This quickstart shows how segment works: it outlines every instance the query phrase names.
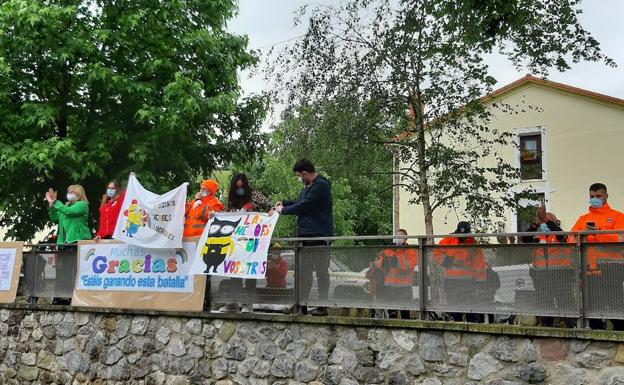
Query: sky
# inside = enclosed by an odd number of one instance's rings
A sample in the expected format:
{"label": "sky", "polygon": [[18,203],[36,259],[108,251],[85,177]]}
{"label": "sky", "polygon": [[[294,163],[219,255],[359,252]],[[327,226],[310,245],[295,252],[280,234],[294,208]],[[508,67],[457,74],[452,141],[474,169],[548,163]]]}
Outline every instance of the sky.
{"label": "sky", "polygon": [[[600,42],[603,52],[616,61],[618,67],[614,69],[599,63],[579,63],[565,73],[553,72],[547,77],[551,80],[624,99],[624,19],[624,0],[583,0],[582,7],[581,23]],[[228,27],[232,32],[249,36],[249,48],[267,50],[272,46],[283,48],[286,42],[299,37],[305,32],[305,25],[294,27],[294,14],[297,9],[310,1],[302,0],[239,0],[239,15],[229,22]],[[501,87],[524,76],[526,72],[519,72],[501,56],[493,55],[487,59],[493,75],[498,81],[496,88]],[[254,93],[262,90],[267,86],[260,76],[253,76],[248,72],[240,74],[241,85],[245,93]],[[312,3],[333,5],[339,4],[341,0],[317,0]]]}

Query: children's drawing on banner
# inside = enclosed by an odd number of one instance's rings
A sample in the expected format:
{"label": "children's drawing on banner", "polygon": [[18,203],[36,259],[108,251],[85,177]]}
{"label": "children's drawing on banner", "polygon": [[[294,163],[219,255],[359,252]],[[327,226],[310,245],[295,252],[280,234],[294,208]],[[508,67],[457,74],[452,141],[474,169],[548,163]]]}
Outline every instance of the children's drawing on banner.
{"label": "children's drawing on banner", "polygon": [[182,244],[187,187],[186,183],[173,190],[161,195],[156,194],[147,190],[140,184],[135,175],[131,174],[129,179],[125,197],[121,207],[120,217],[117,222],[113,238],[122,242],[149,248],[181,248]]}
{"label": "children's drawing on banner", "polygon": [[264,213],[249,212],[247,213],[218,213],[208,222],[200,239],[191,269],[192,274],[205,274],[232,277],[261,279],[266,275],[267,255],[271,240],[272,234],[279,216],[275,213],[272,217]]}

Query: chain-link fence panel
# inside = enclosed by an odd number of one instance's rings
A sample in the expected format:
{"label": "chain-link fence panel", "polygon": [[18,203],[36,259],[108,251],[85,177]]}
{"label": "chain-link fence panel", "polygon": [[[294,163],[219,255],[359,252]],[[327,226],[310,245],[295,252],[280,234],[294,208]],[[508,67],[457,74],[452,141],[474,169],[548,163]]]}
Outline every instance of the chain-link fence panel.
{"label": "chain-link fence panel", "polygon": [[584,279],[585,280],[584,301],[585,316],[589,318],[601,318],[624,319],[624,244],[618,243],[610,244],[606,243],[600,244],[587,244],[583,245],[584,260],[586,264]]}
{"label": "chain-link fence panel", "polygon": [[430,311],[457,313],[522,314],[545,316],[575,317],[580,315],[580,297],[578,279],[580,270],[578,253],[574,244],[539,244],[499,245],[476,245],[428,246],[426,251],[427,279],[429,286],[426,308]]}
{"label": "chain-link fence panel", "polygon": [[414,246],[373,246],[369,245],[349,246],[304,245],[298,252],[299,269],[297,271],[298,298],[301,305],[308,306],[320,306],[346,308],[363,308],[386,309],[415,310],[419,309],[418,295],[418,248]]}
{"label": "chain-link fence panel", "polygon": [[77,249],[75,245],[43,246],[34,245],[31,251],[23,253],[23,276],[20,282],[18,293],[24,296],[33,298],[40,297],[55,298],[53,297],[69,298],[73,295],[74,285],[76,274],[76,257]]}
{"label": "chain-link fence panel", "polygon": [[220,309],[234,311],[244,307],[252,307],[256,310],[262,310],[288,312],[296,305],[295,280],[295,248],[289,248],[273,248],[269,249],[264,279],[253,279],[231,278],[216,276],[208,276],[209,291],[206,292],[210,297],[211,309],[216,310]]}

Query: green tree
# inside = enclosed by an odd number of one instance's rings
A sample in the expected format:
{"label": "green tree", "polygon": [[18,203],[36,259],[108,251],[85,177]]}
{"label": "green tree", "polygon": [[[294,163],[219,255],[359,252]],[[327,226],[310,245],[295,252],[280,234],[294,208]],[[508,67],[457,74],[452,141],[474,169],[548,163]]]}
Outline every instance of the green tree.
{"label": "green tree", "polygon": [[527,0],[510,2],[506,0],[401,0],[390,2],[383,0],[349,0],[336,7],[317,5],[302,8],[301,15],[310,15],[309,26],[305,36],[274,57],[268,71],[276,96],[285,95],[281,100],[293,111],[320,103],[340,105],[345,99],[357,104],[358,118],[363,124],[343,132],[356,149],[358,141],[392,146],[404,166],[396,171],[400,176],[400,185],[414,197],[411,203],[422,205],[427,234],[433,233],[433,212],[440,207],[451,207],[471,218],[483,218],[482,226],[492,225],[487,219],[502,216],[506,207],[514,205],[514,197],[509,194],[519,172],[501,158],[496,149],[510,144],[510,134],[491,129],[492,108],[500,108],[512,114],[531,105],[510,106],[497,103],[486,107],[481,97],[491,91],[496,81],[490,74],[485,58],[496,51],[507,56],[516,66],[544,76],[553,68],[562,71],[581,60],[603,61],[609,65],[615,64],[600,52],[599,43],[579,24],[580,0]]}
{"label": "green tree", "polygon": [[362,140],[350,140],[351,132],[358,132],[361,126],[369,123],[361,120],[371,115],[359,113],[360,104],[350,99],[302,106],[294,110],[286,110],[282,117],[282,122],[274,128],[273,142],[280,152],[288,155],[292,159],[307,158],[334,179],[342,181],[350,187],[350,199],[355,212],[353,232],[343,235],[367,235],[390,234],[392,230],[392,177],[392,154],[388,148]]}
{"label": "green tree", "polygon": [[[297,158],[270,149],[261,161],[249,164],[245,169],[250,178],[250,183],[254,189],[259,190],[274,202],[286,199],[297,199],[303,186],[297,180],[294,176],[292,168]],[[350,186],[347,180],[334,177],[322,167],[315,165],[318,172],[328,178],[332,185],[333,210],[335,235],[339,236],[346,235],[353,235],[356,224],[356,211]],[[273,237],[294,237],[296,233],[296,217],[284,215],[279,218]]]}
{"label": "green tree", "polygon": [[241,99],[237,71],[255,65],[258,59],[247,48],[247,38],[225,31],[225,22],[236,13],[236,1],[171,1],[137,0],[130,1],[74,0],[63,1],[10,0],[0,2],[0,171],[3,181],[0,187],[0,226],[11,226],[9,235],[27,240],[48,221],[41,195],[50,186],[63,190],[69,183],[82,183],[86,188],[94,215],[105,183],[111,177],[125,177],[134,170],[146,187],[163,191],[233,160],[253,159],[261,141],[259,126],[266,109],[266,101],[258,96]]}

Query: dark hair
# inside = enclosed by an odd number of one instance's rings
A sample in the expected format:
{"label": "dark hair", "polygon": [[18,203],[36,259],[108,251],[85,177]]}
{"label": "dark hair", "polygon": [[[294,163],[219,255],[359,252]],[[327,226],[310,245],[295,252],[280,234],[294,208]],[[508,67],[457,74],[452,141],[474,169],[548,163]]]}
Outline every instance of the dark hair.
{"label": "dark hair", "polygon": [[313,164],[309,160],[305,159],[300,159],[294,164],[293,168],[293,172],[300,172],[298,173],[306,172],[311,173],[315,172],[315,168]]}
{"label": "dark hair", "polygon": [[591,191],[596,191],[603,190],[607,191],[607,187],[605,184],[601,183],[595,183],[591,185],[589,189]]}
{"label": "dark hair", "polygon": [[[115,187],[116,191],[116,195],[119,195],[122,191],[122,187],[120,182],[116,179],[112,179],[106,184],[106,188],[108,188],[108,185],[112,183]],[[108,197],[103,197],[101,201],[101,207],[104,206],[104,205],[108,199]]]}
{"label": "dark hair", "polygon": [[406,235],[408,234],[406,230],[402,228],[400,229],[399,230],[398,228],[397,233],[403,233],[401,234]]}
{"label": "dark hair", "polygon": [[[229,189],[228,196],[227,209],[230,210],[234,209],[238,210],[242,208],[244,204],[252,201],[252,190],[249,184],[248,179],[244,173],[236,173],[232,178]],[[242,182],[242,187],[245,191],[245,194],[241,197],[236,194],[237,187],[237,183],[240,179]]]}

